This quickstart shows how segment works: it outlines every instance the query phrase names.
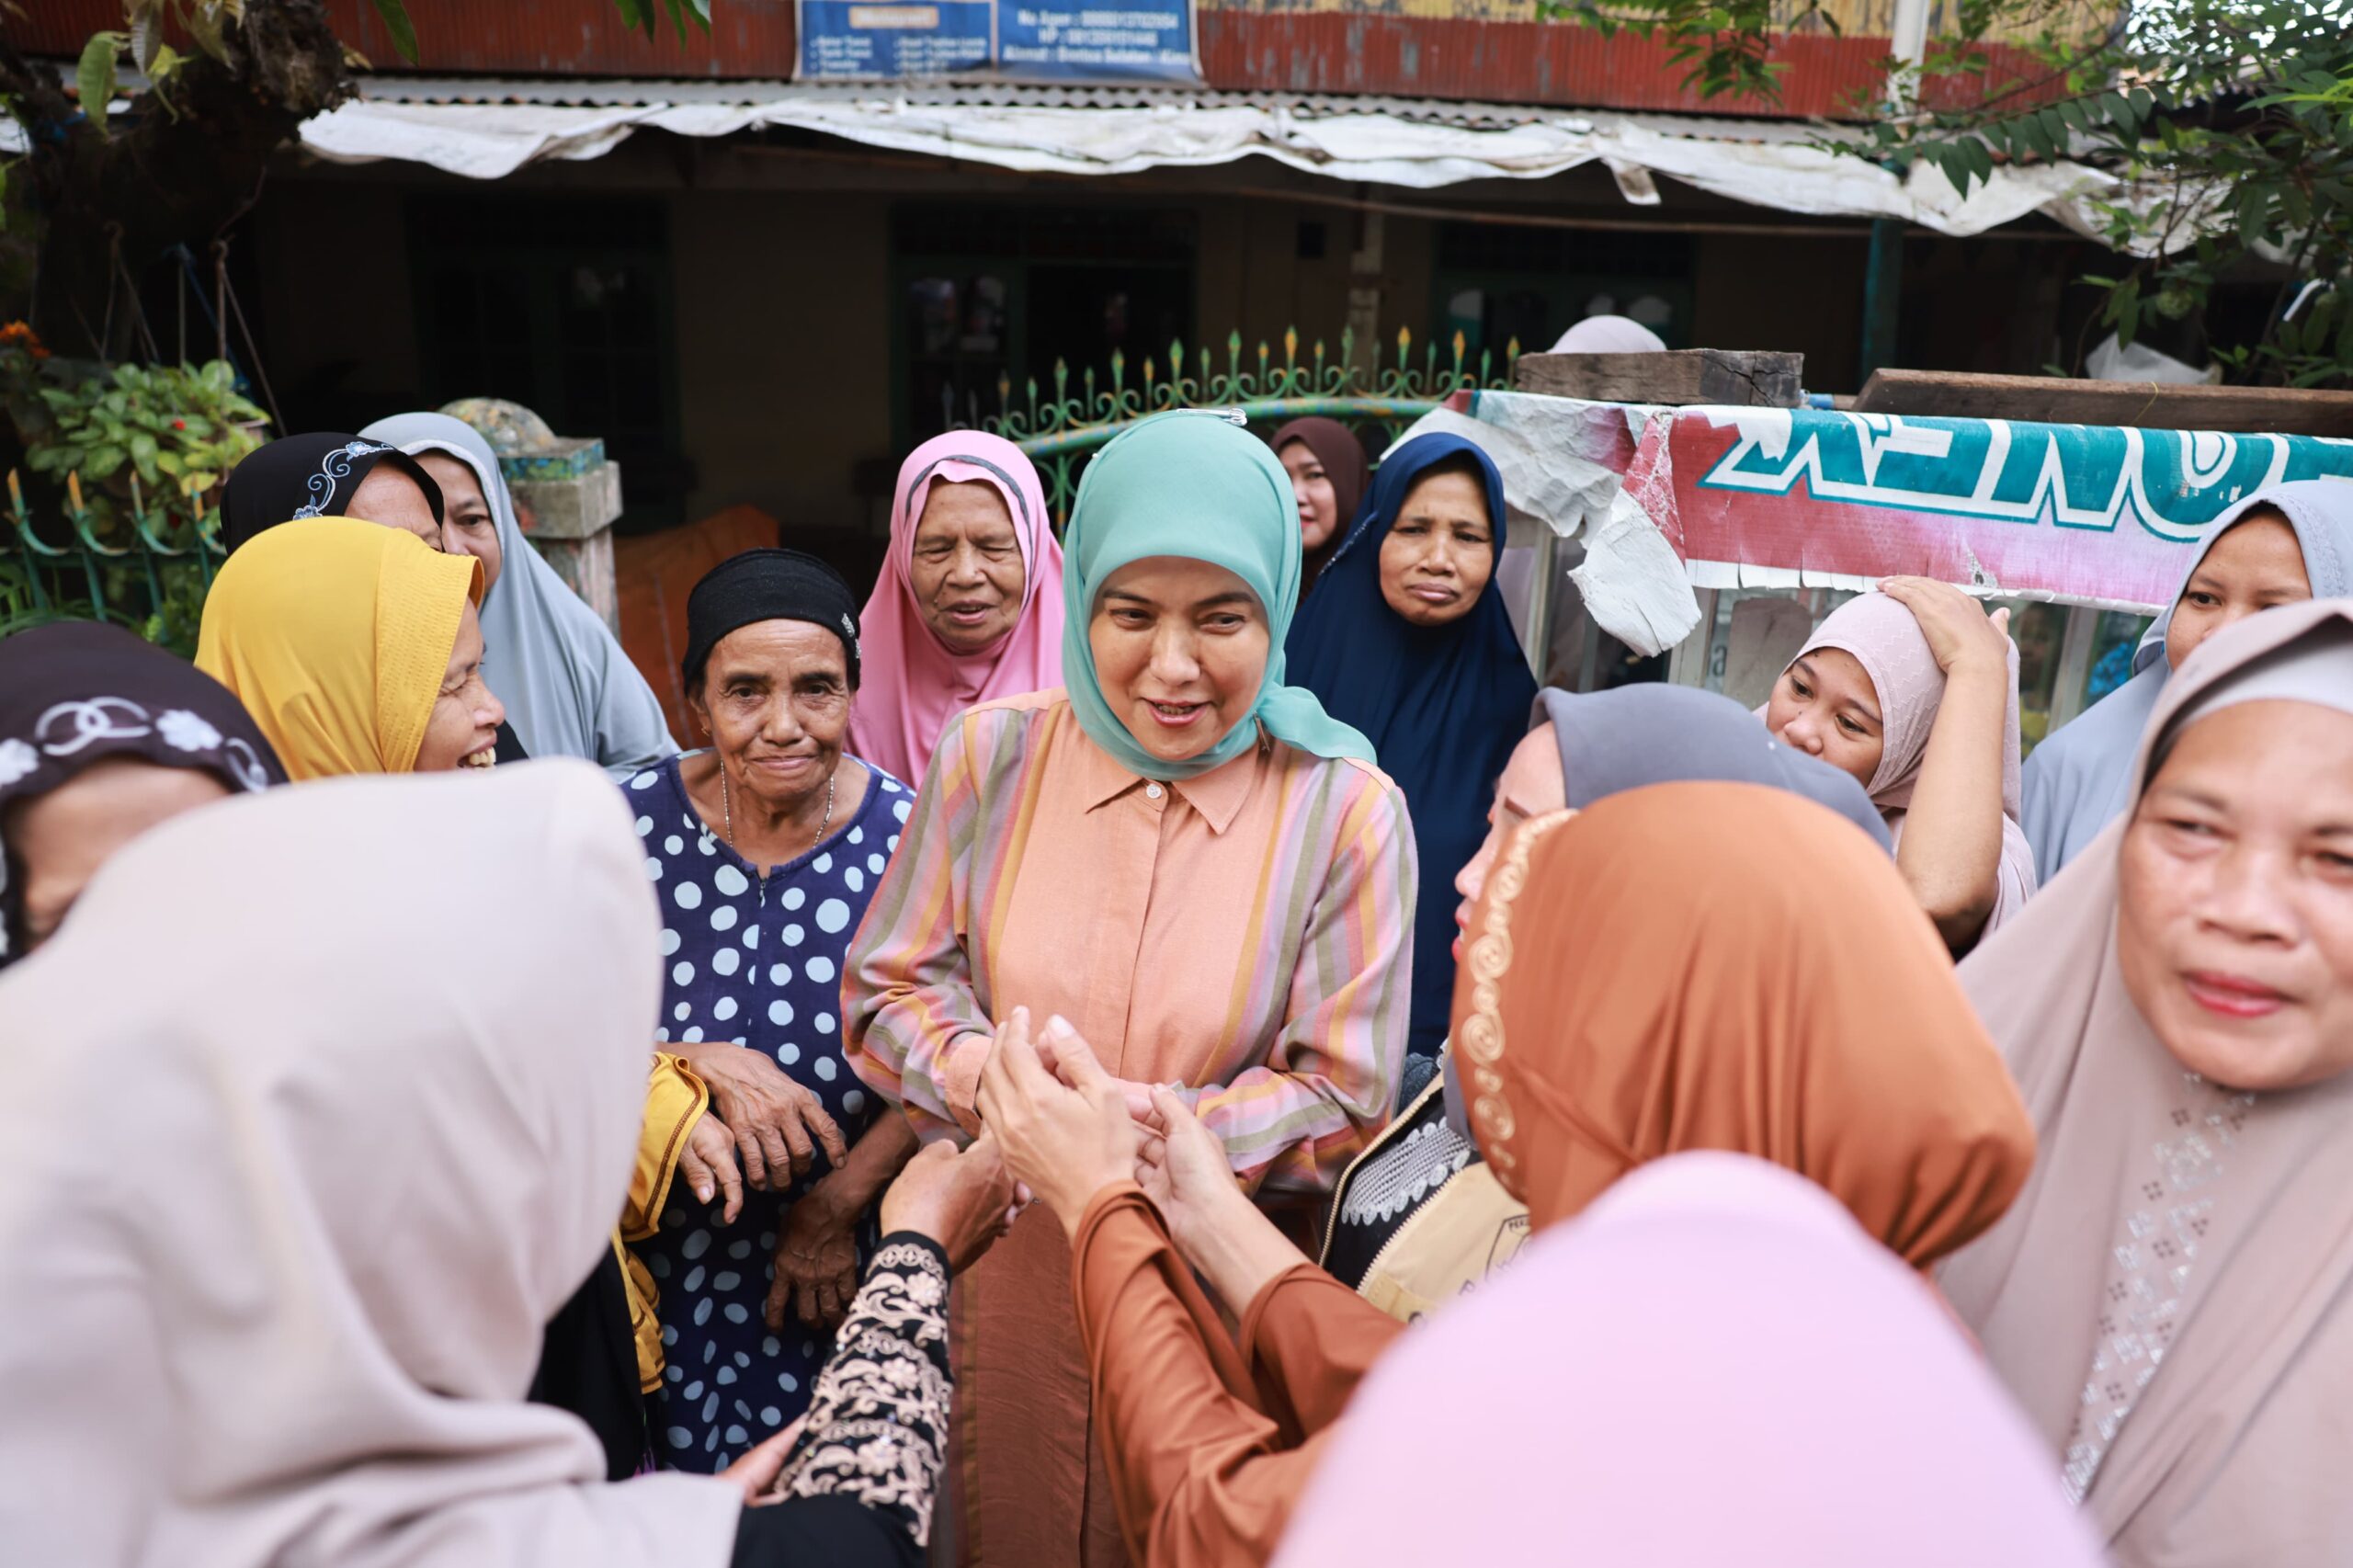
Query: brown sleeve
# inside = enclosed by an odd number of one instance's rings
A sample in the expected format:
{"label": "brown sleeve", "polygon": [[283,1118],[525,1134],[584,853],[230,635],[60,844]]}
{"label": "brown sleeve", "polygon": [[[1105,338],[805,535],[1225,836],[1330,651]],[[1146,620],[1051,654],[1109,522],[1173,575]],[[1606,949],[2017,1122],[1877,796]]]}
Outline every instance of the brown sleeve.
{"label": "brown sleeve", "polygon": [[1095,1413],[1121,1525],[1132,1558],[1163,1568],[1249,1568],[1267,1562],[1316,1454],[1281,1448],[1279,1427],[1253,1403],[1252,1382],[1238,1353],[1140,1187],[1121,1183],[1095,1196],[1074,1236],[1072,1271],[1076,1311],[1088,1361]]}
{"label": "brown sleeve", "polygon": [[1239,1324],[1242,1353],[1251,1373],[1259,1405],[1293,1430],[1311,1437],[1335,1423],[1364,1375],[1404,1327],[1321,1268],[1302,1262],[1270,1280],[1250,1302]]}

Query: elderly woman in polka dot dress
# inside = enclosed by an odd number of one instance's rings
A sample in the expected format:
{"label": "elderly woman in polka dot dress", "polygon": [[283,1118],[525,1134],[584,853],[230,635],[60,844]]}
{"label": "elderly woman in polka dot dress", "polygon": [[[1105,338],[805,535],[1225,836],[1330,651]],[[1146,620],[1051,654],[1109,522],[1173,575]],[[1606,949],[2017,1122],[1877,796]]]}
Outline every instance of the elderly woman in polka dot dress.
{"label": "elderly woman in polka dot dress", "polygon": [[914,799],[908,787],[841,749],[859,676],[855,600],[832,569],[797,551],[748,551],[718,565],[692,591],[683,676],[690,710],[712,745],[639,773],[626,786],[661,908],[667,981],[660,1037],[710,1085],[712,1109],[733,1135],[739,1170],[688,1164],[654,1236],[637,1247],[655,1282],[667,1364],[650,1419],[657,1457],[676,1469],[714,1471],[800,1415],[872,1246],[874,1203],[916,1146],[905,1119],[860,1085],[843,1060],[839,970]]}

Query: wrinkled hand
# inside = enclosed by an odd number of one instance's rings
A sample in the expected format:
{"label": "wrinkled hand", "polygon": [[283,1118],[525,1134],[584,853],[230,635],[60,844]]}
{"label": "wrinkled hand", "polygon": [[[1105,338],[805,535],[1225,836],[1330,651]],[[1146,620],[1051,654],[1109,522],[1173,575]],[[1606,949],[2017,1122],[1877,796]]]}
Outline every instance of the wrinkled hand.
{"label": "wrinkled hand", "polygon": [[764,1440],[720,1472],[720,1478],[742,1488],[746,1506],[760,1506],[780,1500],[774,1488],[807,1420],[805,1413],[770,1437]]}
{"label": "wrinkled hand", "polygon": [[746,1182],[753,1187],[780,1192],[810,1169],[820,1147],[836,1169],[847,1156],[844,1135],[813,1093],[790,1077],[766,1053],[724,1042],[672,1045],[667,1048],[684,1056],[708,1085],[719,1117],[733,1135]]}
{"label": "wrinkled hand", "polygon": [[708,1110],[698,1118],[680,1153],[678,1168],[699,1201],[709,1204],[717,1193],[724,1193],[723,1222],[733,1223],[742,1208],[743,1182],[735,1156],[735,1139],[727,1127]]}
{"label": "wrinkled hand", "polygon": [[856,1233],[859,1213],[833,1200],[831,1177],[822,1180],[790,1207],[773,1254],[773,1280],[764,1306],[764,1320],[772,1330],[782,1330],[787,1311],[811,1329],[830,1335],[842,1322],[859,1286]]}
{"label": "wrinkled hand", "polygon": [[1940,669],[1949,676],[1964,665],[1984,667],[2007,674],[2009,610],[1995,609],[1989,618],[1973,597],[1949,584],[1925,577],[1901,576],[1882,580],[1880,590],[1911,609]]}
{"label": "wrinkled hand", "polygon": [[1090,1199],[1104,1187],[1132,1178],[1140,1136],[1124,1091],[1102,1068],[1083,1039],[1071,1030],[1056,1039],[1057,1075],[1048,1072],[1029,1037],[1028,1010],[1018,1008],[999,1028],[976,1098],[984,1124],[1001,1142],[1007,1168],[1053,1210],[1067,1230],[1074,1231]]}
{"label": "wrinkled hand", "polygon": [[880,1210],[882,1234],[909,1232],[930,1238],[947,1254],[951,1272],[961,1274],[1008,1229],[1018,1210],[1016,1186],[1003,1161],[1001,1147],[993,1132],[985,1131],[961,1153],[947,1142],[927,1145],[904,1168],[884,1195]]}
{"label": "wrinkled hand", "polygon": [[1248,1210],[1253,1206],[1236,1180],[1223,1143],[1177,1096],[1164,1087],[1154,1092],[1153,1114],[1139,1147],[1135,1179],[1158,1209],[1180,1251],[1192,1256],[1201,1239],[1231,1221],[1236,1206]]}

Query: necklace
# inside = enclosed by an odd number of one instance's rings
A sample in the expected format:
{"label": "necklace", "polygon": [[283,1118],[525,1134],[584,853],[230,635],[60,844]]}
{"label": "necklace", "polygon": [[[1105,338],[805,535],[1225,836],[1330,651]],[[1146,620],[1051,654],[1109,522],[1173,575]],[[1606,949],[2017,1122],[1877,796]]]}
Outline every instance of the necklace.
{"label": "necklace", "polygon": [[[722,795],[723,837],[730,850],[741,856],[733,835],[732,814],[732,797],[722,757],[719,766]],[[823,841],[828,832],[834,810],[839,762],[829,775],[824,810],[819,831],[810,846],[813,850]]]}

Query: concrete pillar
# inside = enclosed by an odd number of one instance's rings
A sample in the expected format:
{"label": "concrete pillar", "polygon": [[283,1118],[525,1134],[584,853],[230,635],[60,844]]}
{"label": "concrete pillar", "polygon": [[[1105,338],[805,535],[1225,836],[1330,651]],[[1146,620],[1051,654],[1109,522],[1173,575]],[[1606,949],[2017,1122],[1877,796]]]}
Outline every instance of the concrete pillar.
{"label": "concrete pillar", "polygon": [[608,459],[600,437],[557,437],[538,415],[517,404],[493,399],[467,399],[446,405],[442,412],[464,421],[483,435],[495,453],[529,542],[618,635],[618,593],[611,527],[623,509],[620,466]]}

